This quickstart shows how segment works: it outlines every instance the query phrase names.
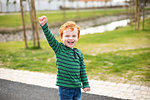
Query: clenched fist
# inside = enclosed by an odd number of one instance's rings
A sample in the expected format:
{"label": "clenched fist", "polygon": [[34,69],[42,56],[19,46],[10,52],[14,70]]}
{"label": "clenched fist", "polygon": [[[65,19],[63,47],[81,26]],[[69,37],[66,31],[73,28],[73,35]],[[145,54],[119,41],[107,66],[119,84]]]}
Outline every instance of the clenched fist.
{"label": "clenched fist", "polygon": [[44,26],[47,22],[47,17],[46,16],[43,16],[39,17],[39,22],[41,26]]}
{"label": "clenched fist", "polygon": [[85,88],[83,89],[85,93],[86,92],[90,91],[90,88]]}

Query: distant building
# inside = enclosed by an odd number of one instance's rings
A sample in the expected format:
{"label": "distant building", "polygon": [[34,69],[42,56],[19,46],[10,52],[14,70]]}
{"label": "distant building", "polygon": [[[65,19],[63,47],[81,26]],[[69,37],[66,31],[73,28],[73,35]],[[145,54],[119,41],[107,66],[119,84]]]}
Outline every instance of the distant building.
{"label": "distant building", "polygon": [[[90,8],[94,7],[97,8],[95,7],[111,6],[121,6],[125,4],[126,3],[116,0],[108,0],[108,2],[104,2],[104,0],[93,0],[95,1],[91,0],[35,0],[35,4],[36,10],[59,10],[63,7],[70,9],[79,8]],[[0,12],[19,12],[20,10],[20,0],[0,0]],[[29,11],[29,2],[27,2],[31,0],[25,0],[25,1],[23,0],[23,7],[25,11]],[[65,3],[62,2],[65,1]],[[121,0],[123,1],[125,0]],[[8,1],[10,2],[7,2]],[[119,2],[116,2],[117,1]]]}

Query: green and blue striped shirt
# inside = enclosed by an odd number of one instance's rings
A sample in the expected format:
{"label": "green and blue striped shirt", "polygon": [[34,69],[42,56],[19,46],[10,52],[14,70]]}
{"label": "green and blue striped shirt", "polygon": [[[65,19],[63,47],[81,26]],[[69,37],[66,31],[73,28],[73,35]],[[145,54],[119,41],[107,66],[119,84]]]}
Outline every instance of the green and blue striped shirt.
{"label": "green and blue striped shirt", "polygon": [[47,26],[47,22],[44,26],[42,26],[43,31],[49,44],[55,53],[56,55],[57,74],[57,80],[56,84],[57,86],[61,86],[71,88],[77,88],[81,87],[84,88],[89,87],[88,79],[86,73],[86,67],[83,60],[84,59],[83,55],[79,49],[73,48],[73,49],[66,46],[62,43],[59,43],[55,38],[49,29],[48,24]]}

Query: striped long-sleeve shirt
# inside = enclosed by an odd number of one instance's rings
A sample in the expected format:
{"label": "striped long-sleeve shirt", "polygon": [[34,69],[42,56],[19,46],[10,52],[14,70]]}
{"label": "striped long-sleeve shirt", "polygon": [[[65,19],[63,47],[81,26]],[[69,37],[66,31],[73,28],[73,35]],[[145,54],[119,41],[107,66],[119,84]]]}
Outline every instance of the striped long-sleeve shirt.
{"label": "striped long-sleeve shirt", "polygon": [[43,31],[49,44],[55,53],[56,55],[57,74],[57,80],[56,84],[57,86],[61,86],[70,88],[74,88],[83,87],[81,88],[89,87],[89,85],[86,73],[86,67],[83,60],[84,59],[83,55],[79,49],[73,48],[73,49],[66,46],[62,43],[59,43],[55,38],[49,29],[48,24],[47,26],[47,22],[44,26],[42,26]]}

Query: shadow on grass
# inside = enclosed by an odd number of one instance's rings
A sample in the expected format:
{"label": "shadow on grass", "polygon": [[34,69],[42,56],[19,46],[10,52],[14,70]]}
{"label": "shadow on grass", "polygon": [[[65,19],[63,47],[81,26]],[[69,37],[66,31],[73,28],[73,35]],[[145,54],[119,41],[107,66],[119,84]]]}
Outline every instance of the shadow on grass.
{"label": "shadow on grass", "polygon": [[36,47],[32,47],[24,48],[27,50],[41,50],[42,48],[37,46]]}

